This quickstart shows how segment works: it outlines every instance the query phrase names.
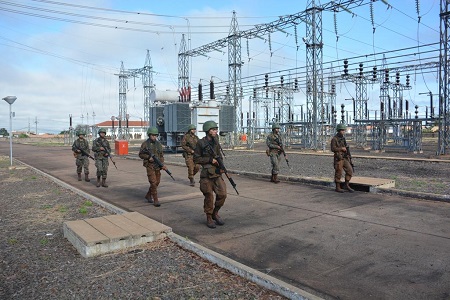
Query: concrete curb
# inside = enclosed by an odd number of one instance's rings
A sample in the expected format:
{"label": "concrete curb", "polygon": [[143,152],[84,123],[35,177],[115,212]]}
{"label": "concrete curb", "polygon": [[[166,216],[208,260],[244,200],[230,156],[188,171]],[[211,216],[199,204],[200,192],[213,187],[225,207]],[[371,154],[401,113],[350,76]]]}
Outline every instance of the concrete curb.
{"label": "concrete curb", "polygon": [[171,240],[183,248],[195,253],[201,257],[211,262],[216,264],[220,267],[268,289],[276,292],[290,299],[301,300],[311,299],[318,300],[322,298],[311,294],[294,286],[288,284],[280,280],[244,265],[218,253],[186,239],[174,233],[169,233],[168,235]]}
{"label": "concrete curb", "polygon": [[[231,272],[263,287],[276,292],[290,299],[297,300],[305,300],[309,299],[314,300],[320,300],[321,298],[307,292],[268,275],[251,268],[200,245],[192,242],[172,232],[166,235],[175,243],[184,249],[185,249],[196,254],[210,262],[216,264],[220,267],[226,269]],[[37,173],[53,181],[59,185],[117,214],[121,214],[129,212],[125,210],[108,203],[102,200],[76,188],[60,180],[55,177],[29,165],[20,161],[16,161],[23,165],[24,165],[33,170]]]}

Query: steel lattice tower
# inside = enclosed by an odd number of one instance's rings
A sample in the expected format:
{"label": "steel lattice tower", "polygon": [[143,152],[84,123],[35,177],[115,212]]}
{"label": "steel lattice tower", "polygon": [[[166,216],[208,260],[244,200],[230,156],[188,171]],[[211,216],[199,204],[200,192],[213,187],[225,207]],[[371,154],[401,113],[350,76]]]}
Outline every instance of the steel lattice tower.
{"label": "steel lattice tower", "polygon": [[118,139],[124,139],[124,137],[128,137],[128,133],[126,132],[124,133],[122,129],[121,123],[124,119],[127,114],[127,103],[126,94],[128,86],[127,80],[128,76],[128,75],[125,71],[123,62],[121,62],[121,67],[119,77],[119,114],[118,118],[119,122],[118,135]]}
{"label": "steel lattice tower", "polygon": [[153,89],[154,91],[153,78],[153,71],[150,54],[149,50],[147,50],[147,54],[145,64],[142,70],[141,70],[143,86],[144,90],[144,120],[149,127],[150,123],[150,107],[154,105],[152,104],[150,100],[150,95],[152,91]]}
{"label": "steel lattice tower", "polygon": [[238,24],[235,11],[233,11],[233,15],[230,28],[228,39],[228,76],[230,91],[230,98],[228,99],[234,107],[236,112],[235,127],[235,142],[235,146],[239,140],[239,135],[242,130],[241,121],[242,123],[242,95],[241,72],[242,61],[241,58],[241,38],[239,32]]}
{"label": "steel lattice tower", "polygon": [[182,91],[182,89],[186,88],[190,85],[189,78],[189,55],[187,54],[187,50],[185,38],[185,37],[184,33],[182,36],[178,57],[178,87],[179,91]]}
{"label": "steel lattice tower", "polygon": [[440,7],[440,56],[439,79],[439,137],[437,155],[445,155],[450,143],[450,102],[449,98],[450,94],[450,80],[448,80],[450,64],[449,57],[449,42],[450,44],[449,31],[450,24],[449,15],[449,3],[445,0],[441,0]]}
{"label": "steel lattice tower", "polygon": [[306,63],[307,85],[307,90],[306,94],[307,98],[307,116],[306,147],[312,149],[317,149],[325,146],[325,139],[323,135],[323,130],[321,130],[323,123],[322,117],[323,97],[323,74],[322,63],[323,59],[322,22],[322,10],[315,5],[315,0],[309,0],[308,3],[306,13],[306,38],[305,42],[306,46]]}

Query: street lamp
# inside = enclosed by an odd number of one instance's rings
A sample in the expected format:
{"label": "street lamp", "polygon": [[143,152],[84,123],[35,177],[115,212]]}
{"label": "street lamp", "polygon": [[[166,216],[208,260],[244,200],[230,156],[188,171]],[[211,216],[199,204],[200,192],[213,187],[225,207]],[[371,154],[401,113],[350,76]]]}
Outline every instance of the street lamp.
{"label": "street lamp", "polygon": [[18,98],[15,96],[8,96],[3,98],[10,106],[10,133],[9,137],[10,143],[10,162],[11,166],[13,165],[12,150],[12,105],[15,101]]}

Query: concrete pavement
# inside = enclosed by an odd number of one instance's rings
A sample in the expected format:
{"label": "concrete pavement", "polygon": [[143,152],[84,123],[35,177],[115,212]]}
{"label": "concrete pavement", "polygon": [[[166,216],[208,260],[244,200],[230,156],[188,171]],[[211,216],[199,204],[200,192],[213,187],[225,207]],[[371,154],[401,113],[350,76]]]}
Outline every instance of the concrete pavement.
{"label": "concrete pavement", "polygon": [[[228,183],[228,197],[221,214],[226,224],[215,229],[207,229],[202,207],[203,199],[198,187],[189,187],[186,168],[168,165],[175,178],[175,182],[163,172],[161,185],[158,189],[162,206],[157,208],[145,202],[143,197],[149,187],[142,161],[115,157],[119,171],[110,165],[108,181],[110,188],[95,188],[95,182],[77,182],[75,171],[75,163],[69,147],[42,147],[14,144],[14,157],[103,200],[129,211],[136,211],[169,226],[178,234],[226,256],[316,295],[326,298],[355,299],[450,299],[450,262],[448,253],[450,248],[450,203],[425,201],[385,194],[353,193],[338,194],[325,187],[288,183],[272,184],[267,181],[234,175],[240,195],[236,194]],[[0,141],[0,154],[9,155],[9,143]],[[95,167],[91,160],[91,178],[95,178]],[[166,160],[170,162],[170,154],[166,154]]]}

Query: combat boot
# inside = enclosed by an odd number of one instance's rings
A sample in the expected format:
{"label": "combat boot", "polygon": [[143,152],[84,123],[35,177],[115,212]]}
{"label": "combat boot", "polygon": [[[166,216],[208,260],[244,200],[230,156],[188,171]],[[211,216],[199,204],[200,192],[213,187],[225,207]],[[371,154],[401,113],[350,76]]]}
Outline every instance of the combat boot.
{"label": "combat boot", "polygon": [[216,224],[221,226],[225,224],[218,214],[218,210],[220,209],[214,209],[212,217],[213,221],[214,220]]}
{"label": "combat boot", "polygon": [[96,187],[100,187],[101,185],[100,178],[101,177],[97,176],[97,180]]}
{"label": "combat boot", "polygon": [[78,181],[82,181],[81,174],[82,173],[77,173],[78,177]]}
{"label": "combat boot", "polygon": [[344,190],[342,189],[341,188],[340,182],[336,182],[336,186],[335,191],[339,193],[344,193]]}
{"label": "combat boot", "polygon": [[101,186],[107,188],[108,186],[106,183],[106,178],[102,178],[102,181]]}
{"label": "combat boot", "polygon": [[190,186],[195,186],[195,182],[194,178],[190,178]]}
{"label": "combat boot", "polygon": [[278,179],[278,174],[273,174],[273,181],[276,185],[277,184],[281,181],[279,180]]}
{"label": "combat boot", "polygon": [[144,198],[150,203],[153,203],[154,202],[150,193],[150,191],[148,192],[147,193]]}
{"label": "combat boot", "polygon": [[354,191],[354,189],[352,189],[349,185],[349,181],[345,181],[345,189],[349,191],[351,193],[355,192]]}
{"label": "combat boot", "polygon": [[274,182],[274,173],[273,175],[272,173],[270,182]]}
{"label": "combat boot", "polygon": [[85,180],[86,182],[90,182],[89,175],[89,173],[85,173]]}
{"label": "combat boot", "polygon": [[216,224],[214,222],[212,218],[212,215],[210,214],[206,214],[207,218],[207,224],[206,222],[207,227],[212,228],[216,228]]}
{"label": "combat boot", "polygon": [[160,207],[161,205],[156,194],[152,196],[153,200],[153,205],[156,207]]}

